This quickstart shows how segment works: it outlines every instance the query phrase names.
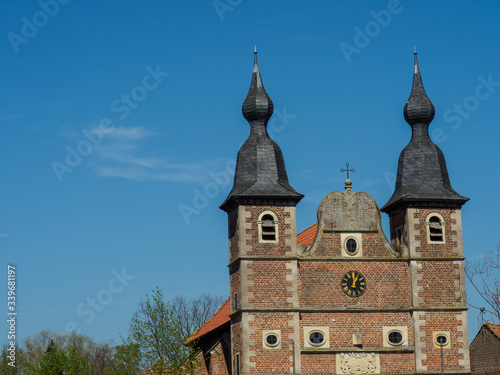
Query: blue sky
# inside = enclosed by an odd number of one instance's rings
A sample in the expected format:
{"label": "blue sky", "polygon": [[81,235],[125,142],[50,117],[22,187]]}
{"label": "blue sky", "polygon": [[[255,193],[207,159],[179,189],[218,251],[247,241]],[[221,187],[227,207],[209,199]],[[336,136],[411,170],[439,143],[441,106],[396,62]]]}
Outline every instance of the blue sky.
{"label": "blue sky", "polygon": [[[352,176],[354,190],[367,191],[381,207],[392,194],[399,153],[409,141],[411,130],[401,114],[412,85],[413,49],[416,44],[424,86],[437,111],[430,128],[431,136],[445,154],[453,188],[471,199],[463,208],[464,254],[471,260],[496,247],[499,241],[498,105],[500,98],[500,3],[483,1],[273,1],[224,0],[214,1],[43,1],[0,2],[0,252],[1,269],[14,264],[17,274],[18,339],[32,336],[44,328],[59,332],[74,328],[99,340],[117,340],[126,330],[139,301],[158,285],[169,299],[180,294],[191,298],[204,292],[228,295],[227,215],[218,208],[230,190],[236,153],[250,130],[240,111],[250,83],[254,44],[258,49],[262,79],[276,107],[269,131],[283,151],[291,185],[305,197],[297,207],[299,231],[315,222],[318,203],[328,192],[342,189],[345,176],[338,171],[347,162],[357,170]],[[477,312],[469,310],[470,336],[478,330]],[[470,301],[482,304],[472,289],[468,290]],[[2,342],[6,341],[7,323],[1,329]]]}

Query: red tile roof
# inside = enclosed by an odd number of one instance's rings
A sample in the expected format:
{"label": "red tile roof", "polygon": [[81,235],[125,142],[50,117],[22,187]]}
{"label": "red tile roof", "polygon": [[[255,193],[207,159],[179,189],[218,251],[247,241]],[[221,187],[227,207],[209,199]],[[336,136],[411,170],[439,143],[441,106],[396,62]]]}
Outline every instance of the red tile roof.
{"label": "red tile roof", "polygon": [[494,324],[487,322],[485,324],[500,340],[500,324]]}
{"label": "red tile roof", "polygon": [[304,230],[297,235],[297,244],[303,243],[302,244],[306,245],[306,247],[310,246],[314,239],[316,235],[318,227],[318,226],[317,222]]}
{"label": "red tile roof", "polygon": [[[230,299],[227,299],[224,303],[214,315],[192,335],[187,339],[186,344],[188,344],[199,338],[220,327],[226,323],[230,321]],[[304,230],[297,235],[297,244],[302,243],[306,245],[306,247],[310,246],[316,235],[317,229],[317,222]]]}
{"label": "red tile roof", "polygon": [[226,323],[230,321],[230,300],[229,297],[214,315],[192,335],[187,339],[186,344],[190,343],[204,335],[212,331]]}

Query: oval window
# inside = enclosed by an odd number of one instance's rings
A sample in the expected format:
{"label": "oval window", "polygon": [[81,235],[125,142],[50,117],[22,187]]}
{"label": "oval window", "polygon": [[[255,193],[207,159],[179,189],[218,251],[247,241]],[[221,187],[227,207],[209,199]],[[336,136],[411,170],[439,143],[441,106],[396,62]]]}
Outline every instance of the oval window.
{"label": "oval window", "polygon": [[445,335],[441,334],[436,336],[435,340],[438,346],[446,346],[448,342],[448,337]]}
{"label": "oval window", "polygon": [[353,238],[348,238],[345,244],[345,249],[348,255],[354,255],[357,253],[358,247],[357,241]]}
{"label": "oval window", "polygon": [[388,335],[388,342],[392,345],[401,345],[403,341],[403,336],[401,332],[399,331],[390,331]]}
{"label": "oval window", "polygon": [[323,344],[325,340],[324,337],[323,333],[319,331],[314,331],[309,334],[309,340],[311,344],[315,346],[319,346]]}
{"label": "oval window", "polygon": [[273,347],[277,346],[279,344],[279,340],[277,335],[273,333],[269,334],[268,334],[265,339],[268,346]]}

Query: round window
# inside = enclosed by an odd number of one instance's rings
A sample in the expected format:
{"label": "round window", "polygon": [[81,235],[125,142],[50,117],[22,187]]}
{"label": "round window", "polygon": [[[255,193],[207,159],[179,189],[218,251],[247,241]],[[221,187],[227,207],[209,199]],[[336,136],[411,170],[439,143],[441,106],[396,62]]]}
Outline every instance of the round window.
{"label": "round window", "polygon": [[348,255],[354,255],[357,253],[358,249],[358,245],[355,239],[353,238],[348,238],[345,243],[345,249]]}
{"label": "round window", "polygon": [[403,336],[401,332],[399,331],[393,330],[395,331],[390,331],[387,338],[389,343],[392,345],[401,345],[403,342]]}
{"label": "round window", "polygon": [[448,343],[448,338],[447,336],[443,334],[440,334],[435,337],[435,341],[438,346],[446,346]]}
{"label": "round window", "polygon": [[274,347],[278,345],[279,343],[279,339],[277,335],[273,333],[269,333],[271,334],[266,335],[265,340],[267,345],[271,347]]}
{"label": "round window", "polygon": [[323,344],[325,340],[324,337],[323,333],[319,331],[314,331],[309,334],[309,340],[311,344],[315,346],[319,346]]}

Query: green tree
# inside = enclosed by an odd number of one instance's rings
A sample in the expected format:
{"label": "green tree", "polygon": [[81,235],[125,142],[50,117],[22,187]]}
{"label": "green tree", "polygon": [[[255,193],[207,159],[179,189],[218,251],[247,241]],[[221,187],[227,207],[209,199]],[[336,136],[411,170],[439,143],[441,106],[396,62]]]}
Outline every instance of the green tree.
{"label": "green tree", "polygon": [[196,364],[195,359],[196,353],[193,348],[183,345],[187,338],[213,314],[222,303],[223,299],[219,297],[212,297],[206,294],[191,300],[187,300],[183,297],[176,297],[170,302],[165,302],[162,291],[157,287],[150,296],[146,296],[146,300],[140,302],[138,311],[132,317],[128,342],[139,345],[140,350],[141,366],[143,370],[147,368],[157,374],[192,374]]}
{"label": "green tree", "polygon": [[138,344],[127,342],[126,343],[124,339],[124,344],[116,346],[113,358],[109,366],[108,373],[110,375],[136,375],[140,373],[140,349]]}
{"label": "green tree", "polygon": [[133,315],[130,330],[130,334],[129,338],[130,342],[139,345],[141,354],[141,364],[144,368],[148,368],[154,365],[160,373],[168,367],[169,371],[176,373],[180,373],[184,365],[190,362],[192,351],[183,345],[185,337],[182,331],[180,321],[171,304],[165,302],[163,294],[157,287],[153,292],[152,296],[146,296],[146,300],[140,302],[138,311]]}
{"label": "green tree", "polygon": [[26,375],[95,375],[90,364],[86,362],[83,358],[79,356],[75,349],[71,349],[69,353],[63,350],[58,350],[52,340],[45,353],[37,359],[36,363],[28,363],[26,367]]}
{"label": "green tree", "polygon": [[68,334],[56,333],[47,330],[43,330],[33,337],[25,339],[24,344],[26,351],[26,362],[33,364],[38,363],[38,359],[45,354],[48,347],[51,342],[60,350],[65,351],[68,355],[73,348],[79,356],[92,366],[95,375],[106,375],[108,366],[112,359],[114,350],[113,346],[106,342],[97,343],[90,337],[74,332]]}

